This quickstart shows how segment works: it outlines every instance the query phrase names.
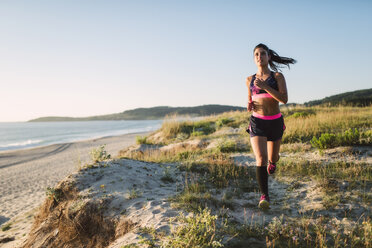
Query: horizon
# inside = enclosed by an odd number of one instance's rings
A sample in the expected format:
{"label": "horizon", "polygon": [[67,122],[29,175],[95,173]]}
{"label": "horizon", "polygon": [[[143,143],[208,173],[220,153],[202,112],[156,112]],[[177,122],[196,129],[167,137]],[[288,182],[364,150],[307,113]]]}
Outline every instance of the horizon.
{"label": "horizon", "polygon": [[[91,116],[57,116],[53,115],[49,116],[42,116],[31,119],[24,121],[0,121],[0,123],[10,123],[15,122],[13,123],[24,122],[28,122],[36,119],[43,118],[55,118],[53,117],[62,118],[88,118],[92,117],[108,115],[115,114],[119,114],[128,111],[140,109],[148,109],[161,107],[178,108],[186,108],[199,107],[207,105],[221,105],[219,104],[202,104],[204,105],[188,106],[166,106],[166,105],[147,107],[141,107],[130,109],[129,109],[115,113],[109,113]],[[287,105],[303,105],[308,102],[302,103],[289,102],[285,104],[280,103],[280,107]],[[239,106],[227,105],[223,105],[221,106],[240,107],[244,108],[246,107]],[[344,93],[342,93],[330,96],[326,96],[325,98],[342,94]],[[313,101],[322,100],[323,99],[317,99],[308,101],[309,102]],[[367,89],[362,89],[358,90],[354,90],[356,91],[365,90],[369,90]],[[355,92],[353,91],[351,92],[343,92],[346,93],[350,93]]]}
{"label": "horizon", "polygon": [[[140,108],[149,108],[157,106],[187,107],[214,104],[246,107],[247,98],[245,78],[256,72],[252,51],[255,45],[262,42],[282,56],[291,57],[299,61],[289,69],[283,68],[282,72],[286,79],[290,103],[300,104],[347,92],[370,88],[371,83],[367,73],[355,73],[368,71],[372,49],[367,49],[372,42],[372,21],[369,15],[372,2],[363,0],[353,1],[317,1],[301,3],[290,0],[283,2],[268,1],[270,8],[262,9],[260,1],[189,1],[185,2],[159,1],[89,1],[46,2],[42,1],[8,1],[0,2],[0,29],[4,37],[0,40],[0,80],[3,86],[0,97],[1,109],[0,122],[23,122],[46,116],[75,117],[105,115]],[[273,28],[273,23],[280,23]]]}
{"label": "horizon", "polygon": [[[90,116],[42,116],[32,119],[24,121],[0,121],[0,123],[8,123],[15,122],[13,123],[22,122],[27,122],[35,119],[44,118],[56,117],[59,118],[86,118],[98,116],[108,115],[115,114],[119,114],[127,111],[141,109],[147,109],[161,107],[179,108],[183,108],[183,107],[187,108],[198,107],[206,105],[221,105],[219,104],[202,104],[204,105],[188,106],[161,106],[145,107],[147,108],[140,107],[126,110],[115,113],[108,113],[100,115]],[[240,107],[242,106],[223,105],[222,106]],[[290,104],[296,104],[294,103],[287,103]],[[244,108],[243,106],[242,108]]]}

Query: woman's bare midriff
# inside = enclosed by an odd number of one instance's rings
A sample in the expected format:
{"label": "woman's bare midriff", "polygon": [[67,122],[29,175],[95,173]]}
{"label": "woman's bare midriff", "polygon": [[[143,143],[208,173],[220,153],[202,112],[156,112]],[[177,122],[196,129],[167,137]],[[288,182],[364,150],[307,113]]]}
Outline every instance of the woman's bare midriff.
{"label": "woman's bare midriff", "polygon": [[253,100],[254,104],[254,112],[261,115],[268,116],[275,115],[279,113],[280,113],[279,105],[278,101],[273,98],[260,98]]}

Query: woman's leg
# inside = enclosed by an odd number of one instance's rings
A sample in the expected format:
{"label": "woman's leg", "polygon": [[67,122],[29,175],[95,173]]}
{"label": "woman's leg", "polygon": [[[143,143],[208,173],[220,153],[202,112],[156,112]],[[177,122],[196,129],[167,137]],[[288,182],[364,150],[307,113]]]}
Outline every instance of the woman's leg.
{"label": "woman's leg", "polygon": [[260,190],[262,194],[268,197],[268,181],[267,164],[268,160],[267,147],[267,137],[255,136],[251,138],[251,145],[256,158],[257,167],[256,168],[256,175]]}
{"label": "woman's leg", "polygon": [[267,145],[268,159],[269,162],[276,163],[279,159],[279,154],[281,142],[281,139],[280,139],[276,141],[267,141]]}
{"label": "woman's leg", "polygon": [[274,141],[268,141],[267,143],[267,147],[269,164],[267,169],[269,174],[273,174],[275,172],[276,168],[276,163],[279,159],[279,152],[281,143],[281,139]]}
{"label": "woman's leg", "polygon": [[250,138],[252,148],[255,155],[256,159],[257,166],[266,166],[268,161],[267,144],[267,138],[265,137],[259,136],[255,136]]}

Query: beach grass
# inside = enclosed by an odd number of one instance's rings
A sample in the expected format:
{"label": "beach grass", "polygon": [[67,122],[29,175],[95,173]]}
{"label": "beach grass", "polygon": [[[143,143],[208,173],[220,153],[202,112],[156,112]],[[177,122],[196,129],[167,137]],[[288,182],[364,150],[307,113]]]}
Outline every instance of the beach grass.
{"label": "beach grass", "polygon": [[365,163],[357,163],[341,161],[338,161],[326,163],[322,163],[309,161],[305,159],[292,159],[282,158],[278,163],[278,170],[276,175],[281,176],[292,176],[296,175],[301,176],[308,176],[320,180],[324,178],[339,180],[346,180],[352,182],[357,182],[372,181],[372,170],[371,166]]}
{"label": "beach grass", "polygon": [[[175,195],[167,199],[173,208],[179,210],[179,216],[171,220],[172,229],[166,234],[151,227],[143,227],[137,230],[141,234],[139,244],[149,247],[248,247],[255,245],[261,247],[371,247],[372,237],[372,226],[370,209],[371,203],[372,170],[370,164],[357,161],[359,155],[354,153],[353,146],[372,146],[372,107],[292,107],[282,109],[287,128],[283,138],[282,152],[286,154],[280,159],[276,173],[271,178],[279,183],[286,182],[284,198],[272,201],[295,201],[298,196],[296,203],[282,203],[281,214],[275,213],[268,222],[264,220],[265,215],[270,216],[270,212],[259,211],[255,202],[244,199],[244,205],[239,205],[243,197],[254,198],[259,195],[254,166],[240,166],[234,161],[233,155],[247,156],[251,151],[249,147],[249,136],[245,131],[248,126],[249,112],[231,112],[205,118],[201,120],[179,120],[171,118],[165,121],[159,131],[147,136],[136,139],[138,148],[131,150],[123,150],[118,157],[161,164],[160,186],[175,184]],[[293,214],[296,209],[285,210],[286,206],[294,208],[302,200],[312,188],[306,186],[306,179],[314,184],[313,190],[317,193],[321,207],[312,209],[310,201],[310,211],[300,210]],[[253,214],[240,216],[244,223],[232,219],[232,214],[237,208],[248,208],[264,218],[258,218]],[[101,146],[94,153],[92,160],[98,163],[106,160],[110,157]],[[142,198],[142,192],[135,187],[127,191],[127,200]],[[184,175],[182,182],[174,175],[172,169],[177,170],[180,175]],[[56,201],[56,193],[50,188],[48,196]],[[344,147],[333,151],[334,157],[329,156],[327,150]],[[129,244],[122,247],[137,247],[137,244]],[[297,193],[303,189],[304,197]],[[102,191],[107,189],[103,184]],[[353,162],[346,159],[354,158]],[[352,206],[349,210],[346,206]],[[364,211],[361,215],[359,210]]]}
{"label": "beach grass", "polygon": [[[324,133],[342,133],[348,130],[352,130],[356,129],[363,133],[367,132],[371,130],[371,125],[372,107],[365,107],[361,108],[353,107],[344,107],[316,107],[306,108],[302,107],[285,109],[282,110],[285,120],[286,130],[283,137],[283,143],[308,142],[314,137],[319,138]],[[311,114],[304,115],[302,114],[296,115],[296,113],[313,113]],[[343,145],[341,142],[339,145]]]}
{"label": "beach grass", "polygon": [[[277,179],[290,177],[294,181],[307,177],[316,181],[322,192],[322,201],[324,208],[330,211],[342,202],[350,202],[350,199],[343,196],[342,191],[348,191],[359,192],[355,200],[361,199],[366,205],[371,204],[371,197],[368,191],[372,184],[372,172],[370,164],[342,161],[342,156],[353,155],[348,147],[359,145],[371,147],[372,107],[341,107],[302,107],[282,108],[282,112],[285,118],[286,129],[283,139],[282,151],[294,154],[298,153],[299,157],[281,159],[275,176]],[[254,172],[234,164],[230,157],[230,153],[249,152],[250,149],[237,149],[237,139],[247,140],[247,146],[249,137],[245,131],[248,125],[249,114],[245,112],[231,112],[220,115],[208,117],[204,120],[195,122],[189,121],[182,122],[168,121],[161,128],[167,144],[202,137],[210,142],[219,139],[215,148],[210,150],[196,149],[180,149],[164,152],[141,153],[141,159],[154,162],[176,162],[180,164],[180,169],[199,175],[198,180],[191,182],[185,180],[184,190],[170,200],[178,207],[198,214],[198,208],[205,207],[215,209],[219,207],[225,207],[237,195],[230,192],[251,192],[257,190]],[[226,244],[230,247],[243,247],[250,238],[254,238],[269,247],[342,247],[346,246],[355,247],[367,247],[371,245],[372,234],[369,214],[358,218],[352,228],[347,227],[340,223],[334,223],[328,217],[305,215],[299,218],[283,217],[275,218],[265,226],[255,223],[240,225],[229,223],[223,226],[218,226],[216,232],[233,237]],[[341,160],[327,162],[309,161],[305,159],[300,155],[317,149],[324,151],[330,148],[345,146],[344,152],[339,153]],[[213,189],[220,189],[228,188],[230,193],[225,193],[223,199],[216,199]],[[240,130],[232,134],[213,135],[224,128],[235,128]],[[184,230],[188,235],[192,235],[188,230]],[[219,216],[216,221],[221,221]]]}

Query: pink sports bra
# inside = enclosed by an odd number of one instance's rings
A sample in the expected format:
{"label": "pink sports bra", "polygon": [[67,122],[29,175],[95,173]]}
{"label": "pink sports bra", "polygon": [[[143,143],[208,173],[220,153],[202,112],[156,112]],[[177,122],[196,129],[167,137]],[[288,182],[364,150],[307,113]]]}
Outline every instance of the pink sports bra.
{"label": "pink sports bra", "polygon": [[[250,89],[252,94],[252,98],[272,98],[272,96],[264,90],[259,88],[254,85],[254,81],[256,78],[256,74],[254,74],[250,83]],[[274,89],[278,90],[278,85],[276,80],[274,76],[274,72],[271,71],[270,76],[265,80],[268,85]]]}

